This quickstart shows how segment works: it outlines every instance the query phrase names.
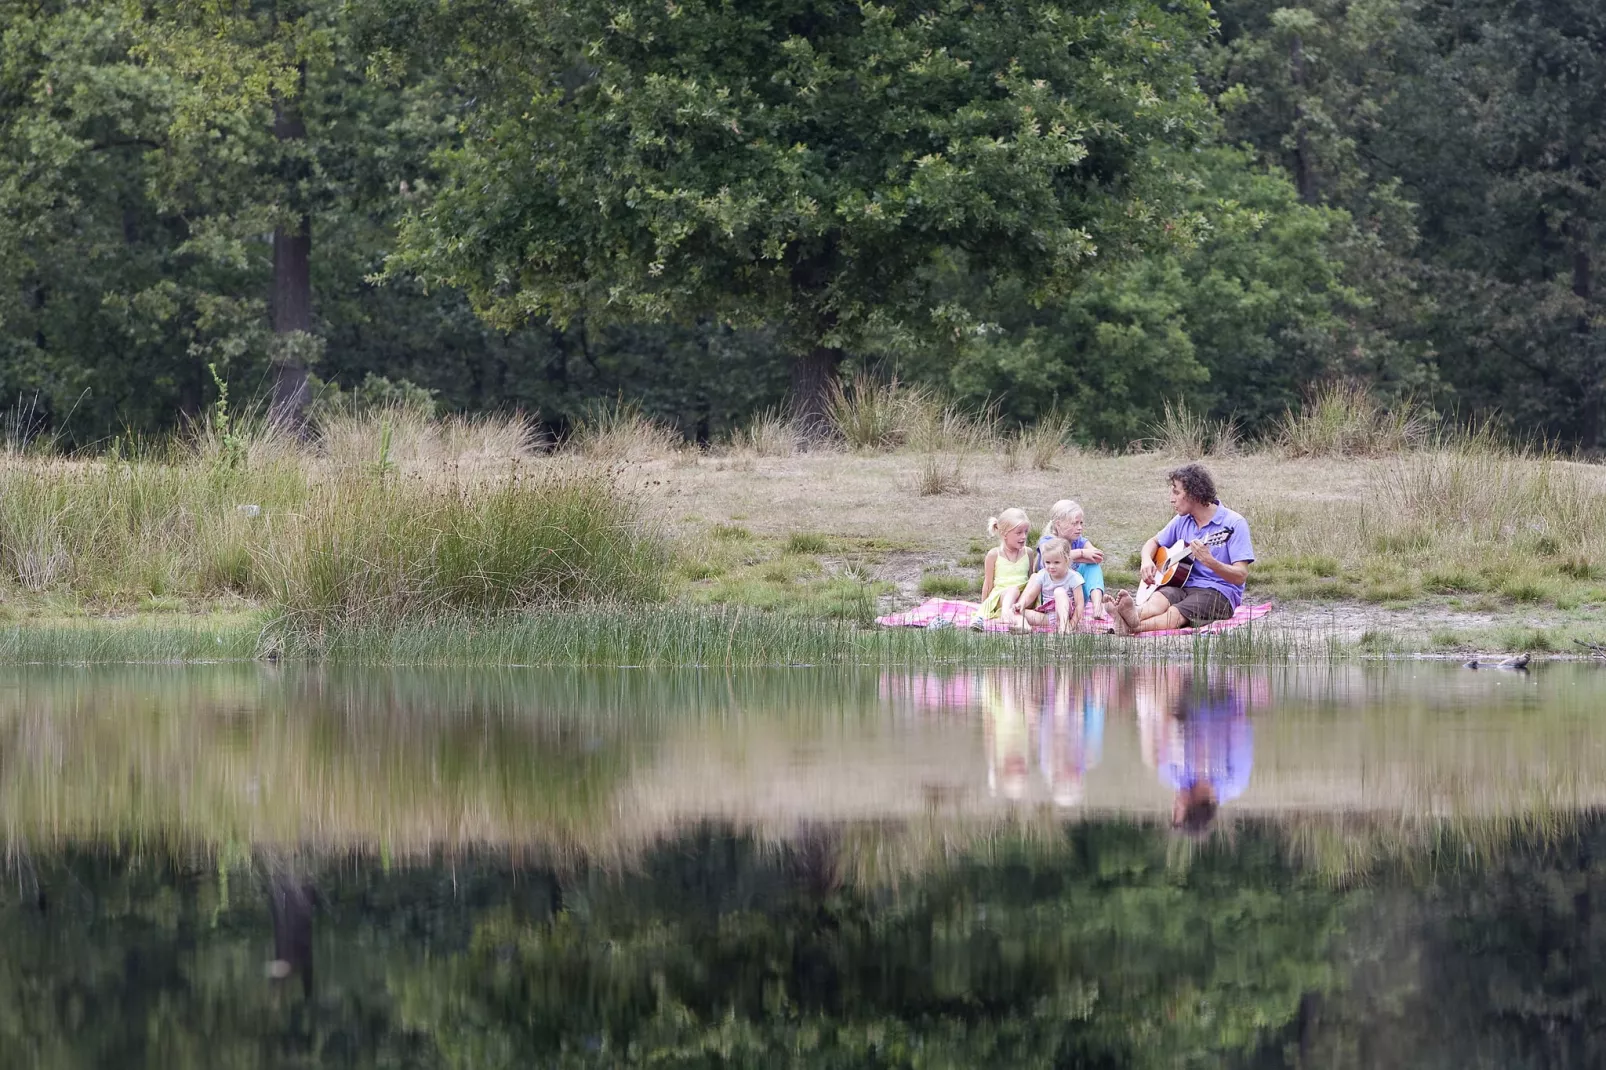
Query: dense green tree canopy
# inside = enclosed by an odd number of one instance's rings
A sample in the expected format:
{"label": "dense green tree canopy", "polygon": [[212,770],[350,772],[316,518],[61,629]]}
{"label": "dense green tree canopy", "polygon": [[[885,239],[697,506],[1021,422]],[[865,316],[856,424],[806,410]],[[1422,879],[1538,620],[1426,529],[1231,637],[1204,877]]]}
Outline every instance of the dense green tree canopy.
{"label": "dense green tree canopy", "polygon": [[1203,114],[1187,58],[1206,25],[1203,5],[959,3],[878,6],[787,0],[759,3],[580,3],[531,10],[529,75],[475,106],[464,146],[445,156],[445,185],[404,227],[399,264],[441,284],[463,286],[490,317],[510,326],[543,315],[557,322],[708,317],[748,325],[774,323],[799,354],[862,346],[873,330],[930,335],[969,326],[968,291],[938,303],[928,285],[936,259],[961,255],[975,275],[1018,277],[1037,301],[1067,293],[1096,257],[1115,258],[1189,227],[1173,201],[1156,146],[1190,142]]}
{"label": "dense green tree canopy", "polygon": [[1597,448],[1606,438],[1606,357],[1598,336],[1603,17],[1585,0],[1225,0],[1220,4],[832,3],[428,3],[421,0],[254,0],[250,3],[0,0],[0,399],[72,445],[172,427],[212,399],[211,362],[248,398],[294,389],[299,368],[352,387],[370,374],[418,382],[448,408],[522,408],[559,430],[594,403],[626,394],[696,438],[717,437],[792,390],[816,394],[841,357],[889,366],[1028,420],[1054,405],[1075,409],[1083,438],[1120,445],[1144,430],[1170,398],[1256,428],[1321,381],[1341,377]]}

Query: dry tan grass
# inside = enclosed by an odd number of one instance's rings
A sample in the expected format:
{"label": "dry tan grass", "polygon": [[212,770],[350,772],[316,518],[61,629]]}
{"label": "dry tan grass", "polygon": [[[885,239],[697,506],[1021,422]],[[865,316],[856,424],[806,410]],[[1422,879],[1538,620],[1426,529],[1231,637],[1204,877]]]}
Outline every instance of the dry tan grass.
{"label": "dry tan grass", "polygon": [[[1250,519],[1259,561],[1327,555],[1349,570],[1402,566],[1431,569],[1440,556],[1473,568],[1562,546],[1561,553],[1606,557],[1606,467],[1542,458],[1448,450],[1415,452],[1390,458],[1294,458],[1265,453],[1209,459],[1224,502]],[[812,453],[782,458],[753,458],[739,470],[720,465],[677,470],[666,464],[639,465],[630,474],[670,519],[692,533],[712,524],[739,524],[761,535],[786,536],[799,531],[884,540],[891,547],[959,556],[974,543],[992,544],[984,532],[986,518],[1009,506],[1023,507],[1037,527],[1057,498],[1075,498],[1087,509],[1088,535],[1121,568],[1171,518],[1166,475],[1180,460],[1162,455],[1066,455],[1058,472],[1012,465],[1007,453],[992,451],[949,455],[948,464],[964,476],[939,495],[925,493],[932,457],[924,453]]]}
{"label": "dry tan grass", "polygon": [[747,425],[732,434],[728,447],[728,453],[735,457],[773,458],[793,456],[798,452],[805,438],[802,427],[794,417],[781,407],[774,407],[762,411],[755,415]]}
{"label": "dry tan grass", "polygon": [[646,415],[636,403],[621,401],[614,404],[598,407],[576,423],[573,432],[563,444],[563,452],[606,463],[634,462],[672,458],[686,450],[688,444],[677,430]]}
{"label": "dry tan grass", "polygon": [[[783,536],[800,531],[882,539],[920,549],[957,553],[984,535],[987,517],[1010,505],[1024,507],[1036,525],[1046,520],[1048,505],[1061,498],[1075,498],[1087,509],[1089,538],[1112,551],[1133,552],[1170,518],[1165,474],[1178,463],[1170,458],[1148,455],[1118,457],[1076,454],[1062,457],[1058,471],[1019,468],[1010,473],[1003,452],[972,454],[966,467],[970,485],[962,491],[941,497],[923,496],[918,489],[925,457],[917,453],[811,453],[785,458],[757,458],[749,471],[720,470],[711,464],[683,470],[662,462],[632,468],[636,483],[658,501],[671,520],[682,523],[739,523],[758,534]],[[1218,459],[1210,462],[1225,501],[1266,528],[1281,513],[1314,514],[1349,508],[1378,481],[1381,461],[1291,461],[1265,455]]]}
{"label": "dry tan grass", "polygon": [[339,469],[378,469],[386,464],[399,473],[418,474],[455,470],[468,472],[503,469],[514,463],[528,462],[535,456],[535,433],[522,415],[450,416],[433,420],[411,409],[396,407],[368,410],[356,415],[338,415],[325,420],[319,428],[318,443],[327,462]]}

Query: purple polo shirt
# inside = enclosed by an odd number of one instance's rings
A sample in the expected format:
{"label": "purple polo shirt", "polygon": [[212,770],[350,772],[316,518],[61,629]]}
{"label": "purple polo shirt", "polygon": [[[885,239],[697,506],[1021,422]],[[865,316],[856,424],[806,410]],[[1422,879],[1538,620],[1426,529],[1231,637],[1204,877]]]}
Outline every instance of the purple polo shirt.
{"label": "purple polo shirt", "polygon": [[[1218,504],[1211,521],[1202,527],[1188,514],[1177,516],[1156,536],[1158,544],[1168,547],[1179,541],[1191,541],[1227,528],[1234,530],[1224,546],[1213,547],[1209,550],[1217,559],[1228,564],[1253,562],[1255,558],[1249,527],[1243,516]],[[1194,566],[1184,586],[1211,588],[1223,594],[1235,609],[1242,603],[1244,585],[1229,583],[1200,562]]]}
{"label": "purple polo shirt", "polygon": [[1220,804],[1242,795],[1248,785],[1253,761],[1252,727],[1242,700],[1231,694],[1183,702],[1185,715],[1181,725],[1183,747],[1180,762],[1174,758],[1162,762],[1157,772],[1162,783],[1176,790],[1183,790],[1201,782],[1210,783]]}

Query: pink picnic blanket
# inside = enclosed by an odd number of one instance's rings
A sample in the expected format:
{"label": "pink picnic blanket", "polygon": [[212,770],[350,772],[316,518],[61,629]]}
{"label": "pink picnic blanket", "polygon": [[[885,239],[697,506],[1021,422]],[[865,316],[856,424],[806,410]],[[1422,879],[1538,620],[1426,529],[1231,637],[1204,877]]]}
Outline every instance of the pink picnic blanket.
{"label": "pink picnic blanket", "polygon": [[[876,624],[887,627],[912,627],[917,628],[946,627],[967,628],[980,610],[979,603],[942,598],[933,598],[909,611],[877,617]],[[1272,610],[1272,602],[1256,605],[1240,605],[1231,618],[1213,622],[1197,628],[1170,629],[1141,633],[1142,638],[1183,635],[1216,634],[1262,618]],[[984,622],[983,631],[1007,633],[1008,629],[997,619]],[[1084,621],[1090,625],[1094,623],[1090,606],[1084,606]],[[1037,627],[1034,631],[1045,634],[1053,632],[1051,627]]]}

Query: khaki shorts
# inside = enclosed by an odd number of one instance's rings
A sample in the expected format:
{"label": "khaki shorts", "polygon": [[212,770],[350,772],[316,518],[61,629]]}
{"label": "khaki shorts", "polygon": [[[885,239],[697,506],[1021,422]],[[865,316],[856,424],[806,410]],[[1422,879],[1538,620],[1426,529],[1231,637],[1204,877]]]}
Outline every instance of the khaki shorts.
{"label": "khaki shorts", "polygon": [[1230,618],[1234,615],[1234,608],[1224,595],[1212,588],[1200,587],[1162,587],[1157,591],[1173,607],[1179,610],[1188,627]]}

